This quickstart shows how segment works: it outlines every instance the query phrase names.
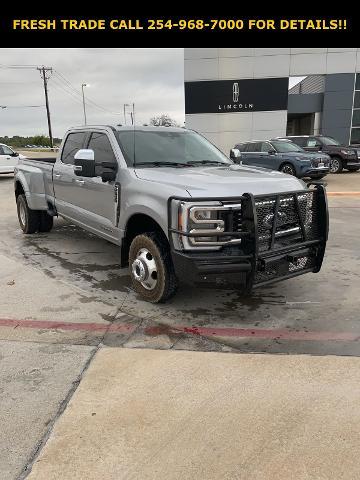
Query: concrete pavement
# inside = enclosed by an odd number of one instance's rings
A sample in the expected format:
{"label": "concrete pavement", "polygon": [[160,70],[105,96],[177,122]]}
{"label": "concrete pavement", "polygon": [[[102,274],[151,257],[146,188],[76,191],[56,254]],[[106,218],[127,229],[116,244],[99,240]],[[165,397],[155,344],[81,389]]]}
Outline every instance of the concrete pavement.
{"label": "concrete pavement", "polygon": [[[261,478],[278,477],[269,457],[277,460],[284,478],[329,479],[328,465],[338,475],[330,478],[358,478],[356,458],[351,462],[349,456],[358,446],[356,432],[351,431],[349,424],[352,415],[356,426],[357,417],[338,390],[337,382],[347,395],[351,382],[357,388],[357,358],[344,359],[325,357],[326,363],[317,363],[322,358],[279,355],[279,365],[269,356],[258,356],[267,360],[260,369],[257,362],[239,360],[258,357],[246,355],[229,363],[229,352],[305,353],[360,356],[359,298],[358,287],[360,258],[357,239],[360,235],[358,220],[360,196],[330,197],[330,237],[323,269],[319,275],[310,274],[276,285],[256,290],[251,297],[244,297],[234,289],[181,286],[176,297],[164,305],[151,305],[139,300],[131,289],[127,270],[119,268],[119,252],[117,247],[59,219],[49,234],[23,235],[18,227],[11,176],[0,177],[0,337],[4,360],[0,360],[0,388],[6,387],[0,394],[0,432],[4,432],[0,450],[0,479],[15,479],[22,470],[24,476],[49,435],[53,444],[52,428],[71,397],[93,348],[113,347],[112,363],[105,360],[94,364],[104,381],[102,387],[109,397],[109,409],[100,413],[108,432],[98,424],[99,437],[107,447],[107,451],[100,445],[97,455],[88,437],[79,453],[96,456],[88,462],[95,472],[107,462],[112,474],[119,467],[110,463],[107,457],[124,455],[124,466],[131,457],[137,470],[129,466],[130,478],[179,478],[181,472],[184,478]],[[132,418],[122,396],[137,391],[140,396],[145,386],[149,409],[155,408],[159,394],[171,407],[171,389],[176,390],[178,377],[181,390],[176,405],[181,413],[180,397],[187,401],[187,391],[193,399],[184,404],[184,418],[164,408],[155,411],[160,424],[179,437],[178,456],[162,443],[157,455],[144,468],[144,476],[138,472],[152,447],[148,444],[128,455],[130,449],[116,436],[125,433],[124,441],[138,442],[138,431],[129,429],[126,418],[121,418],[121,428],[117,422],[117,410],[125,408],[128,417]],[[134,370],[133,383],[117,369],[117,363],[132,366],[119,355],[131,348],[144,355],[144,363],[133,360],[143,371]],[[329,176],[329,189],[358,191],[359,174]],[[207,353],[203,355],[216,375],[205,371],[206,384],[202,397],[197,376],[204,368],[198,365],[199,352],[222,352],[214,356],[215,365]],[[260,426],[272,412],[261,400],[262,396],[269,401],[272,391],[279,404],[270,403],[275,413],[273,427],[279,435],[280,442]],[[318,401],[325,413],[316,410],[326,429],[311,430],[316,421],[309,412],[308,398],[315,406]],[[286,476],[285,463],[293,464],[293,451],[304,457],[304,465],[295,464],[294,477]],[[154,431],[140,408],[134,414],[151,440]],[[250,433],[254,418],[256,427],[252,435],[239,429],[248,445],[242,444],[235,430],[243,422]],[[252,392],[254,378],[259,380],[256,389],[259,400],[251,396],[254,407],[246,402],[246,392]],[[161,369],[158,363],[144,349],[162,350]],[[332,465],[337,451],[350,474]],[[89,406],[99,393],[90,381],[88,386]],[[297,392],[295,396],[286,390],[286,380],[300,368],[295,385],[288,379],[288,387]],[[253,477],[248,473],[265,453],[268,464],[258,463]],[[306,448],[306,431],[310,432],[310,444],[314,457]],[[182,351],[195,351],[194,357],[175,356]],[[197,396],[205,402],[198,413],[196,407]],[[233,429],[227,414],[236,411]],[[167,456],[174,461],[174,470],[170,471]],[[231,387],[237,382],[238,402]],[[260,432],[271,446],[261,443]],[[160,439],[168,438],[163,430],[159,430]],[[316,397],[317,380],[322,395]],[[237,477],[239,469],[250,475]],[[144,383],[143,375],[149,377],[152,383]],[[332,402],[334,389],[338,410]],[[341,437],[350,454],[344,453]],[[202,411],[209,403],[215,409]],[[340,426],[343,417],[346,436]],[[325,373],[328,377],[326,389],[323,380]],[[235,446],[227,444],[227,434]],[[71,446],[76,443],[70,431]],[[170,367],[172,371],[174,385],[170,381]],[[336,453],[328,441],[335,442]],[[241,361],[245,362],[247,373],[242,368]],[[114,383],[114,391],[106,391]],[[88,433],[96,438],[97,431]],[[299,434],[302,444],[296,444]],[[326,416],[328,407],[332,418]],[[223,451],[221,441],[228,447]],[[188,437],[182,437],[182,428]]]}
{"label": "concrete pavement", "polygon": [[28,480],[115,480],[196,479],[261,480],[273,478],[280,480],[356,480],[360,477],[360,460],[358,454],[360,447],[360,358],[292,356],[248,355],[102,348],[96,355],[64,413],[56,424],[50,438],[34,465]]}
{"label": "concrete pavement", "polygon": [[46,439],[46,435],[59,413],[67,405],[67,399],[77,385],[83,371],[95,348],[85,346],[59,345],[0,341],[0,480],[11,480],[19,477],[30,460],[43,445]]}

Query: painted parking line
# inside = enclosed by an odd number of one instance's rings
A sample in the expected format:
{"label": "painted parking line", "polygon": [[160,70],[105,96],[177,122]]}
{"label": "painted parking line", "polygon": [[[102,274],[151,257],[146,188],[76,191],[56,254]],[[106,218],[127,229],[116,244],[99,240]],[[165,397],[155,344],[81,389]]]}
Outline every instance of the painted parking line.
{"label": "painted parking line", "polygon": [[[234,328],[230,327],[190,327],[178,325],[168,325],[159,324],[151,326],[145,327],[143,333],[149,336],[155,336],[165,334],[171,335],[184,334],[182,333],[207,337],[225,337],[267,339],[274,340],[315,341],[333,341],[354,342],[360,340],[360,332],[303,331],[294,331],[283,329]],[[133,333],[138,328],[135,324],[122,323],[108,324],[108,325],[93,323],[67,322],[62,322],[31,320],[0,319],[0,327],[25,328],[48,330],[58,330],[113,333]]]}

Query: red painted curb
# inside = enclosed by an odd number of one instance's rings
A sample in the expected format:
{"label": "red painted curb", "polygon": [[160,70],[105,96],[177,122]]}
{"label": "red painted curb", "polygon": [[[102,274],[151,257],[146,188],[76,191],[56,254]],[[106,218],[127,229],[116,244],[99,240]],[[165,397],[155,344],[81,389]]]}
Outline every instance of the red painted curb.
{"label": "red painted curb", "polygon": [[[181,333],[185,333],[207,337],[215,337],[252,338],[261,339],[305,341],[335,341],[352,342],[360,340],[360,333],[346,332],[304,331],[291,331],[284,329],[228,328],[195,327],[160,325],[156,325],[145,328],[144,332],[146,335],[153,336],[164,334],[176,335]],[[46,330],[87,331],[109,333],[117,332],[124,333],[132,333],[138,326],[124,323],[116,324],[107,324],[71,322],[62,322],[30,320],[0,319],[0,327],[27,328]]]}

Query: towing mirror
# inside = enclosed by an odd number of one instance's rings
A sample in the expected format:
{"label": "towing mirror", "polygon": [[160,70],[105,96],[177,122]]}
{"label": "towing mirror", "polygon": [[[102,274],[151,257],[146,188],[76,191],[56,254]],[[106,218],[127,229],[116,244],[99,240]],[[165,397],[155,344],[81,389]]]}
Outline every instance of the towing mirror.
{"label": "towing mirror", "polygon": [[85,177],[95,177],[95,164],[94,151],[91,149],[81,149],[77,151],[74,157],[74,171],[75,175]]}
{"label": "towing mirror", "polygon": [[241,163],[241,153],[239,149],[235,148],[230,150],[230,158],[236,163]]}

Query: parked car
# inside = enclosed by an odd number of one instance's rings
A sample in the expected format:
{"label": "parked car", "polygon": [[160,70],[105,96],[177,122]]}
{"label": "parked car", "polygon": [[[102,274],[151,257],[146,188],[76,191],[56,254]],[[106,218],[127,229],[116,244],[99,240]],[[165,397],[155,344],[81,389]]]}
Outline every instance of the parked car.
{"label": "parked car", "polygon": [[307,151],[327,153],[331,158],[331,164],[330,169],[331,173],[339,173],[344,169],[351,171],[356,171],[360,169],[360,148],[355,145],[343,145],[335,139],[333,137],[320,135],[314,136],[305,135],[301,136],[288,136],[283,138],[287,138]]}
{"label": "parked car", "polygon": [[57,158],[23,159],[16,168],[15,191],[19,224],[24,233],[47,232],[51,230],[54,216],[60,216],[119,246],[119,263],[124,266],[128,265],[134,289],[142,298],[151,302],[163,302],[176,292],[178,281],[195,282],[229,281],[247,292],[256,287],[310,272],[318,272],[322,264],[328,232],[328,218],[325,187],[319,183],[308,189],[305,183],[289,175],[235,164],[206,139],[195,132],[181,128],[163,127],[130,127],[85,126],[69,129],[65,136]]}
{"label": "parked car", "polygon": [[0,144],[0,174],[8,174],[14,172],[14,167],[17,165],[19,158],[26,158],[23,156],[16,152],[10,147],[4,144]]}
{"label": "parked car", "polygon": [[229,156],[238,162],[240,161],[245,165],[250,165],[280,171],[295,176],[299,178],[308,177],[315,179],[321,179],[329,172],[330,158],[327,154],[321,153],[310,153],[305,151],[300,147],[288,140],[281,140],[275,139],[267,141],[255,141],[240,143],[234,146],[241,153],[237,158],[232,150]]}

